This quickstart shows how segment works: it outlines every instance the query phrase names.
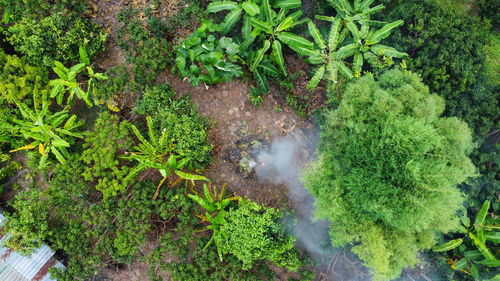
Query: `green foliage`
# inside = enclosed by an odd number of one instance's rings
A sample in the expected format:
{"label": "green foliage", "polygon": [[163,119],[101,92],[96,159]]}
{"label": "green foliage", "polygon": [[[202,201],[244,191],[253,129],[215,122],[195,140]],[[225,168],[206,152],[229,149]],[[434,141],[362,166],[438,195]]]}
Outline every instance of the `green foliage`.
{"label": "green foliage", "polygon": [[498,86],[500,83],[500,33],[497,32],[490,35],[488,44],[485,46],[485,50],[487,57],[486,62],[486,66],[485,75],[488,79],[489,84]]}
{"label": "green foliage", "polygon": [[93,131],[86,136],[83,147],[86,148],[81,155],[82,162],[86,164],[85,170],[82,174],[86,181],[97,182],[95,188],[103,193],[104,200],[116,196],[120,193],[124,193],[126,188],[131,182],[125,179],[129,171],[129,167],[119,161],[118,156],[132,148],[133,142],[129,127],[129,123],[125,121],[120,122],[118,117],[112,115],[105,111],[99,115],[94,125]]}
{"label": "green foliage", "polygon": [[118,20],[125,25],[116,33],[119,39],[118,44],[123,50],[127,52],[126,58],[128,63],[132,63],[132,71],[134,75],[134,81],[144,87],[148,85],[154,85],[157,78],[167,67],[168,63],[172,60],[171,52],[168,41],[160,37],[151,36],[150,32],[143,26],[137,16],[137,11],[128,8],[121,11],[118,16]]}
{"label": "green foliage", "polygon": [[373,270],[376,279],[390,279],[399,275],[402,269],[417,262],[417,252],[433,246],[437,232],[448,232],[458,224],[454,214],[464,201],[456,186],[475,174],[475,167],[467,156],[473,149],[471,132],[465,123],[454,117],[448,118],[440,117],[444,110],[444,102],[439,96],[432,95],[417,75],[392,69],[379,77],[378,82],[368,75],[348,86],[337,109],[327,112],[318,150],[318,160],[311,165],[305,176],[306,186],[316,198],[316,216],[331,221],[330,235],[333,246],[343,246],[349,243],[356,243],[352,250]]}
{"label": "green foliage", "polygon": [[500,221],[493,213],[489,213],[490,205],[490,201],[486,200],[472,222],[465,212],[461,220],[463,225],[458,228],[464,237],[455,239],[433,248],[435,252],[453,251],[448,259],[453,261],[451,264],[451,268],[465,273],[472,276],[476,280],[484,280],[495,275],[500,274],[500,257],[499,253],[500,231]]}
{"label": "green foliage", "polygon": [[494,27],[498,29],[500,26],[500,2],[496,1],[483,0],[479,0],[476,2],[476,6],[479,7],[479,13],[480,15],[489,19]]}
{"label": "green foliage", "polygon": [[28,255],[34,250],[40,247],[43,242],[51,233],[47,220],[50,210],[49,206],[40,199],[41,191],[37,190],[31,191],[23,191],[18,194],[15,201],[11,205],[17,212],[5,215],[7,222],[4,224],[3,235],[9,234],[7,238],[4,242],[5,246],[14,250],[22,254]]}
{"label": "green foliage", "polygon": [[276,78],[282,75],[287,76],[283,52],[283,44],[287,45],[295,51],[299,48],[308,47],[313,47],[313,43],[295,34],[287,31],[308,21],[308,19],[299,19],[302,15],[301,10],[288,14],[290,10],[296,9],[302,6],[301,1],[296,0],[286,1],[275,1],[271,3],[269,0],[256,1],[251,0],[243,2],[223,1],[218,1],[210,3],[207,8],[208,13],[215,13],[225,10],[230,10],[223,22],[218,25],[218,31],[223,35],[229,33],[237,24],[242,19],[240,52],[238,56],[242,58],[242,62],[247,65],[252,73],[258,87],[253,90],[251,94],[252,101],[256,106],[260,103],[257,90],[260,90],[260,95],[269,93],[269,81],[268,77],[272,77]]}
{"label": "green foliage", "polygon": [[211,156],[212,146],[209,142],[209,137],[208,132],[209,124],[207,119],[200,116],[195,107],[191,102],[189,95],[185,95],[179,99],[176,99],[176,94],[171,86],[164,84],[148,88],[143,93],[142,99],[138,100],[134,110],[141,114],[153,116],[152,117],[154,127],[158,132],[163,131],[168,143],[172,143],[175,148],[175,153],[181,157],[190,159],[188,165],[198,169],[204,168],[211,162]]}
{"label": "green foliage", "polygon": [[11,151],[12,152],[19,150],[30,149],[37,147],[42,156],[39,163],[39,168],[44,167],[49,156],[49,154],[53,154],[60,163],[65,163],[69,155],[68,150],[75,142],[75,138],[83,138],[84,133],[77,130],[84,125],[84,121],[77,121],[77,116],[72,114],[71,118],[67,109],[62,110],[54,114],[49,111],[49,102],[45,91],[41,97],[36,91],[33,95],[33,109],[29,108],[26,103],[13,99],[18,107],[23,118],[22,120],[14,119],[13,121],[18,124],[18,129],[26,139],[31,139],[34,141],[29,144]]}
{"label": "green foliage", "polygon": [[223,239],[221,244],[222,252],[235,255],[243,264],[243,269],[248,269],[258,260],[267,259],[277,265],[286,267],[290,270],[295,271],[300,267],[300,262],[294,249],[295,238],[288,234],[284,228],[280,223],[280,219],[283,214],[272,208],[266,208],[252,201],[240,199],[237,208],[231,208],[228,214],[228,222],[221,225],[220,229]]}
{"label": "green foliage", "polygon": [[[360,1],[354,1],[354,6],[347,1],[333,0],[329,3],[337,10],[337,17],[316,16],[316,19],[331,22],[330,30],[327,36],[323,36],[312,21],[308,22],[308,29],[316,44],[314,48],[310,47],[306,48],[300,48],[296,50],[299,54],[308,56],[308,63],[320,65],[311,80],[307,86],[309,90],[314,89],[325,75],[328,81],[329,87],[333,87],[337,82],[337,73],[339,72],[348,79],[361,76],[363,64],[365,60],[373,66],[377,65],[379,61],[378,57],[384,56],[400,58],[408,55],[395,49],[395,48],[380,44],[380,41],[388,37],[393,29],[403,25],[403,20],[398,20],[388,23],[370,20],[370,15],[383,9],[384,5],[379,5],[370,8],[372,1],[368,0]],[[345,65],[346,60],[352,65],[352,69]],[[382,26],[378,29],[374,29],[375,26]]]}
{"label": "green foliage", "polygon": [[[17,171],[21,168],[21,164],[18,162],[14,161],[4,164],[9,159],[8,155],[4,154],[0,154],[0,163],[3,167],[0,167],[0,182],[2,182],[8,178],[9,177],[14,176]],[[1,195],[3,191],[3,187],[4,186],[0,187],[0,195]]]}
{"label": "green foliage", "polygon": [[[156,200],[161,186],[165,180],[169,178],[172,172],[176,174],[178,178],[176,182],[171,185],[174,186],[182,180],[190,180],[194,186],[194,180],[201,180],[208,181],[208,179],[202,176],[182,171],[190,161],[190,159],[179,156],[176,152],[173,143],[169,142],[168,135],[165,128],[159,136],[154,128],[152,119],[150,116],[146,116],[148,130],[149,142],[144,137],[134,125],[130,126],[133,132],[139,140],[139,144],[133,148],[137,150],[124,157],[125,158],[131,161],[138,161],[139,165],[132,169],[126,177],[125,180],[131,180],[139,173],[147,169],[153,168],[158,170],[163,178],[158,185],[156,192],[152,200]],[[187,167],[189,171],[193,170]]]}
{"label": "green foliage", "polygon": [[89,20],[73,16],[67,16],[62,13],[55,13],[46,17],[40,18],[35,15],[28,15],[12,26],[8,30],[8,41],[14,45],[16,51],[24,55],[29,62],[37,65],[50,67],[54,65],[55,60],[59,61],[65,64],[79,60],[79,46],[85,46],[91,59],[95,58],[98,54],[104,51],[105,47],[106,34],[105,31]]}
{"label": "green foliage", "polygon": [[217,34],[213,32],[218,31],[218,27],[210,21],[202,21],[202,25],[180,44],[176,49],[176,64],[181,77],[188,77],[189,82],[195,87],[199,82],[203,82],[206,86],[218,83],[223,81],[230,82],[233,77],[240,77],[243,73],[241,67],[234,64],[237,57],[236,55],[240,52],[240,46],[233,42],[232,38],[224,37],[216,38]]}
{"label": "green foliage", "polygon": [[[51,80],[49,85],[53,87],[50,95],[51,99],[55,97],[58,105],[61,105],[66,92],[70,92],[67,100],[67,104],[71,104],[74,95],[86,102],[88,106],[92,107],[93,105],[89,98],[91,93],[95,96],[98,91],[97,88],[97,81],[107,80],[109,78],[101,73],[97,73],[92,69],[88,55],[84,47],[80,46],[79,49],[79,54],[81,63],[74,65],[69,69],[59,62],[55,60],[53,70],[59,77],[58,79]],[[89,77],[87,83],[88,85],[87,92],[83,91],[77,79],[77,75],[84,70],[86,68],[86,75]]]}
{"label": "green foliage", "polygon": [[22,59],[14,55],[6,55],[3,50],[0,50],[0,92],[3,98],[13,103],[12,96],[13,96],[19,100],[23,100],[23,98],[32,93],[35,87],[44,87],[48,81],[47,71],[43,68],[32,66],[28,64]]}
{"label": "green foliage", "polygon": [[104,75],[109,78],[99,84],[99,89],[95,95],[95,98],[100,99],[103,101],[107,101],[113,98],[127,99],[128,98],[133,97],[134,93],[139,92],[139,87],[135,82],[131,80],[131,75],[127,71],[126,67],[123,65],[119,67],[114,67],[107,69]]}
{"label": "green foliage", "polygon": [[71,14],[80,14],[87,10],[87,4],[85,1],[77,0],[62,0],[58,1],[42,0],[26,0],[22,1],[0,0],[0,7],[4,7],[2,21],[4,24],[15,23],[19,22],[24,17],[30,15],[37,15],[41,17],[46,16],[51,13],[58,12],[66,12],[70,11]]}
{"label": "green foliage", "polygon": [[485,57],[483,45],[485,44],[485,34],[489,26],[477,18],[456,15],[452,10],[445,9],[433,0],[410,0],[403,3],[390,12],[385,19],[390,20],[403,18],[405,24],[401,29],[394,32],[387,40],[396,48],[407,51],[410,57],[408,61],[409,69],[420,74],[429,87],[431,91],[445,98],[447,111],[453,113],[457,106],[457,100],[464,92],[475,84],[484,66]]}

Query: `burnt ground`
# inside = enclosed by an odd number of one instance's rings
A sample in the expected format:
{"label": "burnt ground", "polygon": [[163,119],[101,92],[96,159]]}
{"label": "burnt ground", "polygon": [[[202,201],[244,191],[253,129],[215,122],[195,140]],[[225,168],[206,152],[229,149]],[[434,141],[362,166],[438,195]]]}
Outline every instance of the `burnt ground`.
{"label": "burnt ground", "polygon": [[[189,92],[201,116],[209,117],[213,123],[211,133],[214,146],[213,155],[214,162],[204,173],[216,185],[227,184],[228,190],[235,194],[272,207],[291,207],[298,210],[298,232],[311,227],[309,219],[312,213],[311,197],[303,194],[297,197],[289,193],[289,186],[285,183],[260,182],[254,173],[249,175],[240,170],[241,153],[254,140],[265,143],[291,135],[297,138],[310,138],[308,132],[313,131],[313,125],[310,119],[303,118],[296,114],[293,109],[286,104],[278,85],[272,85],[270,93],[265,96],[260,106],[255,108],[248,99],[250,83],[242,79],[235,79],[229,83],[223,83],[207,88],[203,85],[193,87],[186,81],[182,81],[175,75],[166,70],[158,79],[157,83],[169,83],[180,96]],[[149,0],[88,0],[91,9],[86,13],[109,33],[106,52],[98,58],[97,68],[105,69],[126,64],[125,53],[117,45],[116,31],[123,25],[118,22],[117,16],[120,10],[126,7],[144,8],[151,4]],[[328,252],[318,257],[320,262],[316,269],[316,281],[338,280],[370,280],[367,270],[355,256],[347,249]],[[308,80],[308,67],[292,56],[288,56],[286,61],[289,73],[297,73],[297,78],[294,82],[294,88],[287,92],[296,95],[308,92],[309,113],[325,104],[321,86],[313,93],[305,90]],[[110,265],[90,280],[148,280],[147,273],[148,265],[139,261],[128,265]],[[163,17],[174,14],[179,8],[176,0],[162,1],[155,13]],[[300,168],[304,166],[313,154],[314,146],[301,149],[298,159]],[[279,268],[274,268],[276,273],[275,280],[287,280],[289,276],[297,276]],[[148,252],[155,248],[156,234],[151,234],[150,242],[141,250]],[[190,30],[175,30],[175,38],[181,38],[189,34]],[[327,231],[327,223],[319,224],[319,232]],[[425,277],[403,278],[407,280],[431,280]],[[164,280],[170,280],[167,273],[160,273]],[[316,235],[306,231],[303,235]],[[299,246],[306,246],[299,239]]]}

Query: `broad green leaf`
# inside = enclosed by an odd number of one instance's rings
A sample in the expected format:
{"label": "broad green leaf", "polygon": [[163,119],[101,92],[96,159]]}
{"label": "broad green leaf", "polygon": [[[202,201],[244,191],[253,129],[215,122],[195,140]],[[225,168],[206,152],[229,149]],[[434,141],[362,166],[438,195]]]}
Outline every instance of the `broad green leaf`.
{"label": "broad green leaf", "polygon": [[225,34],[232,30],[232,29],[236,23],[237,23],[241,16],[242,8],[236,8],[226,15],[224,22],[220,24],[221,32],[223,34]]}
{"label": "broad green leaf", "polygon": [[322,56],[310,56],[305,60],[303,60],[307,63],[317,65],[317,64],[321,64],[325,62],[325,58]]}
{"label": "broad green leaf", "polygon": [[61,70],[60,68],[54,67],[52,68],[53,70],[59,77],[60,78],[64,80],[67,80],[68,78],[67,74],[67,70]]}
{"label": "broad green leaf", "polygon": [[252,26],[250,21],[250,17],[248,15],[244,15],[243,17],[242,34],[243,40],[245,41],[249,40],[251,36]]}
{"label": "broad green leaf", "polygon": [[258,50],[256,55],[251,65],[250,70],[253,71],[256,69],[256,68],[260,63],[264,57],[265,53],[269,50],[271,44],[269,40],[265,40],[262,48]]}
{"label": "broad green leaf", "polygon": [[375,0],[366,0],[362,1],[359,5],[359,10],[364,10],[368,8]]}
{"label": "broad green leaf", "polygon": [[148,129],[148,135],[150,139],[150,143],[159,149],[161,148],[158,145],[158,140],[155,134],[154,129],[153,121],[151,117],[151,116],[147,115],[146,118]]}
{"label": "broad green leaf", "polygon": [[[56,96],[63,90],[64,86],[63,84],[59,83],[55,85],[52,90],[50,96],[50,98],[54,98]],[[58,104],[60,104],[59,102]]]}
{"label": "broad green leaf", "polygon": [[290,25],[289,29],[294,27],[297,26],[298,26],[310,21],[310,19],[308,18],[303,18],[303,19],[296,21],[296,20]]}
{"label": "broad green leaf", "polygon": [[315,15],[315,18],[319,20],[333,22],[338,18],[330,16]]}
{"label": "broad green leaf", "polygon": [[378,5],[369,9],[366,9],[362,11],[362,12],[358,14],[353,17],[352,18],[352,19],[357,21],[358,20],[362,20],[360,19],[366,18],[367,15],[373,14],[380,11],[384,9],[385,7],[385,6],[381,4],[379,5]]}
{"label": "broad green leaf", "polygon": [[493,278],[492,278],[486,281],[500,281],[500,274],[495,275]]}
{"label": "broad green leaf", "polygon": [[136,127],[135,125],[131,124],[130,127],[136,136],[140,141],[149,151],[154,153],[155,149],[154,148],[142,135]]}
{"label": "broad green leaf", "polygon": [[[64,164],[66,160],[65,160],[63,156],[58,150],[56,147],[51,147],[51,152],[53,152],[53,153],[56,157],[56,158],[60,163]],[[47,157],[47,155],[43,156],[46,157]]]}
{"label": "broad green leaf", "polygon": [[476,250],[471,250],[464,252],[465,259],[466,258],[467,258],[471,260],[475,260],[479,258],[482,258],[483,256],[480,251]]}
{"label": "broad green leaf", "polygon": [[254,78],[262,93],[267,94],[269,91],[269,83],[265,75],[256,70],[257,71],[253,71],[253,74]]}
{"label": "broad green leaf", "polygon": [[321,65],[323,66],[320,66],[306,87],[307,90],[311,90],[317,87],[317,86],[323,77],[325,73],[325,65]]}
{"label": "broad green leaf", "polygon": [[347,20],[346,24],[348,29],[349,29],[352,34],[354,38],[354,41],[356,41],[360,39],[360,32],[355,23],[351,20]]}
{"label": "broad green leaf", "polygon": [[315,22],[309,21],[308,24],[308,28],[309,32],[313,38],[315,42],[321,49],[325,49],[326,47],[325,43],[322,36],[320,32],[314,23]]}
{"label": "broad green leaf", "polygon": [[378,44],[371,47],[370,50],[376,54],[380,55],[393,57],[397,58],[401,58],[409,55],[406,53],[397,51],[396,49],[391,47],[380,44]]}
{"label": "broad green leaf", "polygon": [[354,10],[358,10],[361,2],[361,0],[354,0],[353,10],[354,8]]}
{"label": "broad green leaf", "polygon": [[179,170],[175,170],[174,173],[175,173],[180,177],[184,179],[185,179],[189,180],[193,182],[194,181],[200,180],[205,181],[209,181],[209,179],[203,176],[199,175],[191,174],[183,172]]}
{"label": "broad green leaf", "polygon": [[265,74],[274,77],[278,77],[280,74],[279,70],[273,65],[267,61],[262,61],[259,65],[259,70],[260,70]]}
{"label": "broad green leaf", "polygon": [[451,250],[459,246],[463,243],[463,239],[462,238],[458,238],[458,239],[451,240],[447,242],[444,244],[433,247],[432,250],[435,252],[443,252]]}
{"label": "broad green leaf", "polygon": [[269,5],[269,0],[262,0],[262,7],[264,14],[265,17],[267,22],[270,26],[274,26],[273,15],[270,4]]}
{"label": "broad green leaf", "polygon": [[303,56],[307,56],[316,58],[321,57],[322,57],[322,55],[319,51],[312,48],[307,48],[300,46],[289,45],[290,48],[299,54]]}
{"label": "broad green leaf", "polygon": [[361,72],[363,64],[363,56],[361,52],[358,52],[354,54],[353,61],[353,69],[354,71]]}
{"label": "broad green leaf", "polygon": [[351,6],[348,0],[332,0],[336,2],[338,6],[340,6],[341,9],[346,12],[349,13],[353,11]]}
{"label": "broad green leaf", "polygon": [[70,68],[67,74],[67,79],[71,81],[75,78],[76,74],[78,74],[85,66],[84,62],[79,64],[75,65]]}
{"label": "broad green leaf", "polygon": [[335,84],[337,83],[338,66],[337,65],[334,61],[330,60],[327,65],[328,75],[328,80]]}
{"label": "broad green leaf", "polygon": [[87,52],[85,48],[85,47],[80,45],[79,48],[79,54],[81,62],[82,62],[86,65],[90,65],[90,60]]}
{"label": "broad green leaf", "polygon": [[295,21],[299,19],[302,15],[302,11],[300,10],[296,11],[295,12],[290,14],[289,17],[290,17]]}
{"label": "broad green leaf", "polygon": [[376,31],[370,35],[366,38],[367,43],[371,45],[375,44],[379,42],[383,39],[389,36],[392,30],[393,29],[398,27],[404,24],[404,20],[399,20],[387,24],[380,29]]}
{"label": "broad green leaf", "polygon": [[473,240],[477,247],[477,248],[483,255],[486,259],[490,259],[494,260],[495,258],[494,256],[484,243],[479,239],[472,233],[469,233],[469,237]]}
{"label": "broad green leaf", "polygon": [[354,76],[352,72],[344,63],[345,62],[340,61],[336,61],[337,66],[339,70],[343,75],[349,79],[352,79]]}
{"label": "broad green leaf", "polygon": [[56,140],[52,140],[52,145],[58,147],[70,147],[70,144],[66,141],[62,139],[54,139]]}
{"label": "broad green leaf", "polygon": [[274,0],[273,2],[272,0],[272,5],[274,8],[291,9],[299,8],[303,5],[302,4],[301,0]]}
{"label": "broad green leaf", "polygon": [[348,45],[347,45],[340,48],[335,52],[334,58],[337,59],[344,59],[353,55],[357,52],[359,52],[360,47],[359,44],[355,43],[353,43]]}
{"label": "broad green leaf", "polygon": [[474,223],[476,230],[483,228],[486,217],[488,213],[488,211],[490,207],[490,201],[486,199],[477,215],[476,215]]}
{"label": "broad green leaf", "polygon": [[470,269],[471,274],[474,279],[475,280],[479,280],[477,281],[481,280],[480,276],[479,271],[477,268],[477,266],[473,263],[472,262]]}
{"label": "broad green leaf", "polygon": [[250,0],[251,1],[247,1],[242,4],[242,8],[251,16],[254,16],[260,13],[260,10],[257,4]]}
{"label": "broad green leaf", "polygon": [[282,47],[281,43],[277,40],[275,40],[272,45],[273,55],[273,57],[276,62],[282,71],[285,76],[287,76],[287,73],[284,62],[284,57],[282,51]]}
{"label": "broad green leaf", "polygon": [[289,28],[290,28],[294,21],[291,17],[286,17],[276,28],[275,32],[280,32]]}
{"label": "broad green leaf", "polygon": [[500,243],[500,232],[486,232],[485,235],[486,240],[496,243]]}
{"label": "broad green leaf", "polygon": [[271,34],[273,33],[272,26],[271,26],[265,22],[263,22],[257,19],[252,17],[251,19],[250,17],[250,21],[252,25],[253,26],[257,29],[259,29],[269,34]]}
{"label": "broad green leaf", "polygon": [[484,265],[488,267],[496,267],[494,268],[500,267],[500,260],[496,260],[486,259],[487,260],[477,261],[477,263]]}
{"label": "broad green leaf", "polygon": [[465,258],[459,260],[455,263],[455,267],[457,271],[458,270],[465,268],[467,265],[468,260]]}
{"label": "broad green leaf", "polygon": [[297,46],[311,49],[314,47],[314,43],[300,36],[287,32],[282,32],[278,34],[278,39],[284,43],[291,47],[293,46]]}
{"label": "broad green leaf", "polygon": [[340,30],[342,27],[342,19],[340,18],[336,18],[332,23],[330,29],[328,43],[328,47],[330,51],[334,51],[340,42]]}
{"label": "broad green leaf", "polygon": [[224,10],[232,10],[238,7],[238,3],[237,2],[229,1],[217,1],[209,4],[206,11],[209,13],[215,13]]}

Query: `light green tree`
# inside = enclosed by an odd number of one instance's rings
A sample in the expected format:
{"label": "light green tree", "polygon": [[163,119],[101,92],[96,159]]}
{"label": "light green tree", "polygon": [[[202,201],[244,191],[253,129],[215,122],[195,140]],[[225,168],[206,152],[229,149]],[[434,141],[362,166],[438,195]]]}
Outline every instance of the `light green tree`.
{"label": "light green tree", "polygon": [[330,233],[333,246],[344,246],[350,242],[354,245],[353,250],[372,270],[376,281],[396,278],[403,268],[413,265],[417,262],[417,251],[431,248],[435,243],[436,234],[449,231],[457,226],[456,212],[464,200],[456,186],[477,173],[468,156],[473,147],[471,132],[465,123],[455,118],[440,117],[445,107],[443,99],[430,93],[417,75],[392,70],[382,74],[377,82],[370,76],[365,76],[348,87],[338,108],[327,113],[322,129],[321,142],[317,153],[318,159],[310,165],[304,179],[306,186],[316,198],[316,216],[331,221]]}

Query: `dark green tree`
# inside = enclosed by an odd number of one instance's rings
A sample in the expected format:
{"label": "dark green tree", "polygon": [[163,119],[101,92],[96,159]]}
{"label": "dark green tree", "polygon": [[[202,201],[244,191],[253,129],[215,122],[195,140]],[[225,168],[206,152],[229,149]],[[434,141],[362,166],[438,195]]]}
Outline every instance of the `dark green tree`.
{"label": "dark green tree", "polygon": [[317,160],[312,163],[304,179],[306,186],[316,198],[316,216],[331,221],[330,233],[333,246],[344,246],[349,243],[354,243],[353,250],[373,271],[376,280],[392,279],[398,276],[403,268],[417,263],[417,252],[435,245],[436,233],[449,231],[457,225],[456,210],[462,206],[463,198],[456,186],[477,173],[468,155],[473,148],[471,131],[465,123],[454,117],[448,118],[440,117],[444,110],[444,100],[431,93],[416,74],[405,73],[398,70],[392,70],[381,75],[377,82],[369,75],[348,86],[337,109],[326,113],[326,118],[323,126]]}

